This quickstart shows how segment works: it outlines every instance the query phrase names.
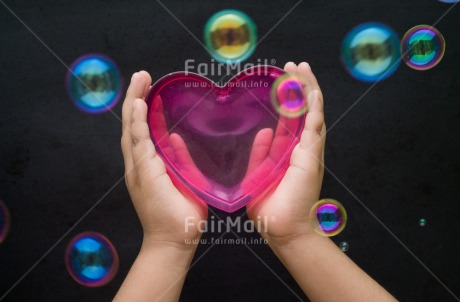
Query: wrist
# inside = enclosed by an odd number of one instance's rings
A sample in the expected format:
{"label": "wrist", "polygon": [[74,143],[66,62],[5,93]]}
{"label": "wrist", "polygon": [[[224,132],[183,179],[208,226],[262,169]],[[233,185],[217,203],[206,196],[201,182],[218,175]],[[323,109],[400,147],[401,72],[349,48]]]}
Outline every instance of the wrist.
{"label": "wrist", "polygon": [[140,251],[132,267],[115,300],[120,301],[178,301],[180,296],[180,292],[187,273],[189,269],[195,250],[193,247],[189,248],[170,241],[158,240],[145,236]]}
{"label": "wrist", "polygon": [[201,237],[201,233],[199,233],[196,238],[168,239],[162,238],[165,236],[145,235],[144,234],[141,250],[149,251],[154,250],[162,249],[172,251],[170,252],[190,253],[194,254]]}
{"label": "wrist", "polygon": [[282,243],[276,241],[271,247],[274,252],[277,256],[282,262],[288,261],[292,258],[301,257],[305,260],[308,261],[307,259],[314,259],[318,253],[321,254],[324,250],[328,248],[331,242],[330,238],[319,235],[312,231],[311,233],[307,233],[301,234],[291,240],[287,241],[283,241]]}
{"label": "wrist", "polygon": [[300,233],[298,234],[294,234],[287,236],[279,237],[271,236],[268,240],[268,244],[273,251],[277,254],[282,251],[284,250],[288,250],[297,245],[299,242],[308,241],[308,237],[306,234]]}
{"label": "wrist", "polygon": [[174,242],[154,239],[152,238],[144,238],[139,255],[139,257],[151,257],[155,258],[162,259],[163,264],[170,263],[171,267],[175,267],[181,271],[187,270],[193,258],[194,254],[196,250],[197,244],[181,244]]}
{"label": "wrist", "polygon": [[268,240],[269,244],[272,248],[280,249],[294,245],[300,241],[308,241],[312,237],[318,236],[313,230],[308,222],[304,222],[297,224],[290,224],[289,227],[284,226],[272,229],[271,228],[265,233],[261,232],[261,234],[264,238]]}
{"label": "wrist", "polygon": [[180,250],[188,250],[195,249],[202,235],[202,233],[200,229],[194,225],[185,225],[182,221],[182,223],[170,225],[159,225],[154,227],[144,228],[143,237],[143,246],[149,247],[157,245],[164,246],[169,246],[174,247]]}

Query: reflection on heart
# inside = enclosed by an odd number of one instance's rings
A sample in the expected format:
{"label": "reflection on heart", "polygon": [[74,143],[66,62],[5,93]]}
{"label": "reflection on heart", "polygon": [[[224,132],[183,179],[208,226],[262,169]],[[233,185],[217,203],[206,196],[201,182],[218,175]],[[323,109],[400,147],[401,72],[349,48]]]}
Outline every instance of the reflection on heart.
{"label": "reflection on heart", "polygon": [[157,151],[165,163],[169,175],[178,189],[191,193],[192,196],[226,212],[234,212],[265,193],[281,179],[288,166],[291,152],[297,142],[304,125],[305,115],[292,118],[279,115],[272,105],[270,99],[270,90],[274,82],[285,71],[273,66],[257,66],[242,71],[221,88],[210,80],[197,74],[182,72],[172,73],[158,80],[152,87],[146,100],[148,107],[148,120],[151,136]]}

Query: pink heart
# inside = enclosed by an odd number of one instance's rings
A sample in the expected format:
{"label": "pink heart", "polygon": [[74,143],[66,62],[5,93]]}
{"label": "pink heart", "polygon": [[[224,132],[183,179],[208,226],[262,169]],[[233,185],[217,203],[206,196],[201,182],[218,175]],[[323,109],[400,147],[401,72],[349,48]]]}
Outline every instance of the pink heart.
{"label": "pink heart", "polygon": [[165,163],[169,175],[178,189],[190,193],[194,197],[226,212],[233,212],[254,200],[261,197],[280,181],[288,166],[293,147],[298,143],[300,134],[304,126],[305,114],[293,118],[280,116],[270,100],[270,91],[274,81],[285,72],[277,67],[264,65],[250,68],[242,71],[223,86],[219,86],[207,78],[190,72],[177,72],[164,76],[153,85],[146,100],[148,107],[148,120],[151,136],[157,151]]}

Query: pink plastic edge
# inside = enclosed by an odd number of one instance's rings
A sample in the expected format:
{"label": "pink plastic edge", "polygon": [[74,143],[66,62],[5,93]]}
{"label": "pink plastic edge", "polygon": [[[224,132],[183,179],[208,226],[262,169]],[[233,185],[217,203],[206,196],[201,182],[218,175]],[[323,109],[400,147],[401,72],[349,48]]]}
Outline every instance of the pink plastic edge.
{"label": "pink plastic edge", "polygon": [[[232,203],[228,203],[224,200],[202,191],[193,184],[185,179],[173,168],[174,164],[164,155],[160,147],[156,145],[156,140],[150,126],[150,111],[154,98],[165,86],[174,81],[185,78],[210,83],[213,90],[221,90],[226,87],[232,88],[227,85],[241,80],[246,77],[255,75],[251,70],[259,69],[268,71],[264,74],[269,74],[274,71],[278,77],[286,73],[285,71],[275,66],[267,65],[257,65],[242,71],[233,77],[222,86],[217,85],[211,80],[201,75],[191,72],[180,71],[171,73],[164,76],[153,84],[145,101],[148,107],[147,118],[151,138],[155,145],[157,151],[163,161],[167,162],[166,166],[167,172],[174,184],[180,191],[184,191],[189,194],[194,198],[225,212],[232,213],[253,202],[258,200],[258,198],[269,192],[271,187],[279,183],[287,170],[290,157],[295,146],[299,141],[299,134],[303,131],[305,123],[305,117],[308,112],[298,117],[300,120],[296,131],[280,161],[273,169],[270,174],[275,176],[267,178],[251,191]],[[200,192],[208,197],[213,202],[207,202],[195,192]],[[245,201],[249,195],[252,199]]]}

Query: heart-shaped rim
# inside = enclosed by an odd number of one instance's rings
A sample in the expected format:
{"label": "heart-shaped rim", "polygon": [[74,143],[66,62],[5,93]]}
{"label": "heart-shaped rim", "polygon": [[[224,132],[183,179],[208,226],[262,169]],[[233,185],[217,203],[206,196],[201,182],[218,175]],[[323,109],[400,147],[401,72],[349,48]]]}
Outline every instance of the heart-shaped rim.
{"label": "heart-shaped rim", "polygon": [[173,162],[166,156],[161,147],[157,142],[164,138],[156,138],[150,122],[151,112],[155,97],[168,85],[179,80],[188,80],[202,82],[206,83],[211,89],[220,94],[227,92],[239,86],[235,85],[247,77],[254,76],[269,76],[275,79],[286,73],[278,67],[267,65],[258,65],[244,70],[233,77],[222,86],[203,76],[195,73],[182,71],[178,72],[174,72],[164,76],[154,83],[145,101],[148,106],[147,120],[148,120],[151,138],[159,155],[165,163],[168,174],[175,185],[182,192],[190,193],[195,198],[226,212],[233,212],[241,208],[250,202],[263,196],[275,185],[279,183],[285,172],[289,164],[290,156],[294,147],[298,143],[300,135],[304,127],[306,113],[292,119],[298,119],[296,126],[289,143],[286,149],[279,160],[264,180],[259,184],[253,187],[252,190],[230,203],[229,201],[203,191],[182,175],[175,167]]}

